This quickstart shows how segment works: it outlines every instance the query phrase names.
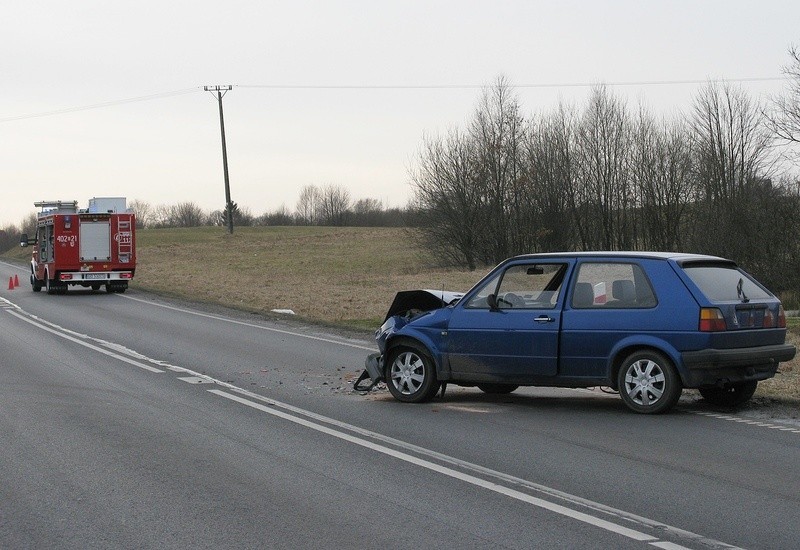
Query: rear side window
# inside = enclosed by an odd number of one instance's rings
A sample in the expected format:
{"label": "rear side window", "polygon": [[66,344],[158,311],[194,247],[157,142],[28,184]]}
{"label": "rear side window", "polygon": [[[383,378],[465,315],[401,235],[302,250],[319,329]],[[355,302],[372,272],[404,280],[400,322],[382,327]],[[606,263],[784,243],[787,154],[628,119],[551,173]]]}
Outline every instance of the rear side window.
{"label": "rear side window", "polygon": [[772,298],[772,295],[747,275],[734,266],[730,265],[690,265],[683,265],[684,271],[710,301],[715,302],[735,301],[746,302],[754,299],[758,300]]}
{"label": "rear side window", "polygon": [[592,262],[582,264],[579,269],[571,303],[573,308],[651,308],[658,304],[651,285],[643,270],[638,264],[619,262]]}

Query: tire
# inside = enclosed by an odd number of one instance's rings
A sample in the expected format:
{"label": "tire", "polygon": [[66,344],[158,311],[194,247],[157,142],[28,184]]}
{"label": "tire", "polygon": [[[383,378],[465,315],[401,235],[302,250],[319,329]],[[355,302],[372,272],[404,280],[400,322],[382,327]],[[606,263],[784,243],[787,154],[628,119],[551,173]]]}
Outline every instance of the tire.
{"label": "tire", "polygon": [[680,379],[674,367],[668,358],[658,352],[650,350],[644,350],[632,354],[624,360],[617,376],[619,393],[625,405],[635,412],[646,414],[657,414],[666,412],[676,404],[681,394],[682,386]]}
{"label": "tire", "polygon": [[53,280],[51,280],[49,276],[49,272],[45,272],[45,285],[46,291],[48,295],[52,295],[56,294],[57,290],[57,286],[55,285]]}
{"label": "tire", "polygon": [[485,383],[481,384],[476,384],[478,388],[485,393],[490,394],[509,394],[516,390],[519,386],[514,384],[492,383]]}
{"label": "tire", "polygon": [[40,292],[42,288],[42,282],[37,279],[33,273],[31,273],[30,277],[30,281],[32,288],[33,292]]}
{"label": "tire", "polygon": [[727,407],[736,407],[741,405],[750,400],[756,390],[758,383],[757,381],[747,381],[733,384],[722,388],[713,387],[707,388],[699,388],[699,392],[705,401],[712,405]]}
{"label": "tire", "polygon": [[385,377],[388,388],[393,397],[399,401],[409,403],[420,403],[430,400],[436,393],[441,385],[437,380],[434,362],[428,355],[414,347],[406,346],[399,346],[391,350],[386,365]]}

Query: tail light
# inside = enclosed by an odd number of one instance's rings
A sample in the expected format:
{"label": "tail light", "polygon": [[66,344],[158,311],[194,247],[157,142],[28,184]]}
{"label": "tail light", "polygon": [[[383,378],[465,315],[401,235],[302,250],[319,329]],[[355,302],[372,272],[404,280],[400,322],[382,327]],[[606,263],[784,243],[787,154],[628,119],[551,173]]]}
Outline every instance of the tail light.
{"label": "tail light", "polygon": [[770,308],[764,309],[764,315],[762,327],[765,328],[775,328],[775,316]]}
{"label": "tail light", "polygon": [[123,279],[132,279],[132,273],[128,272],[124,272],[120,274],[120,278]]}
{"label": "tail light", "polygon": [[701,308],[700,312],[699,331],[704,332],[715,332],[727,330],[727,325],[721,310],[717,308]]}
{"label": "tail light", "polygon": [[781,328],[786,328],[786,317],[784,309],[782,305],[779,305],[778,316],[778,327]]}
{"label": "tail light", "polygon": [[60,274],[60,280],[64,281],[65,280],[70,280],[73,278],[72,274],[66,273],[64,274]]}

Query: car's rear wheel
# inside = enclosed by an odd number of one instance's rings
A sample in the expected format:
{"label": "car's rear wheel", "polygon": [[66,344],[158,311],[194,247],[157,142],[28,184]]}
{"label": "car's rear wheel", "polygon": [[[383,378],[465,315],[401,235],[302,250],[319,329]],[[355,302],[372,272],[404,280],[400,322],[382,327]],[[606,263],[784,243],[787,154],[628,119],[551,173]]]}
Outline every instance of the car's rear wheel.
{"label": "car's rear wheel", "polygon": [[511,393],[516,390],[519,386],[514,384],[492,383],[484,383],[482,384],[477,384],[477,387],[482,391],[488,394],[507,394]]}
{"label": "car's rear wheel", "polygon": [[620,395],[626,405],[636,412],[648,414],[656,414],[666,412],[676,404],[682,391],[681,382],[670,360],[658,351],[644,350],[632,354],[624,360],[618,374],[618,387]]}
{"label": "car's rear wheel", "polygon": [[735,407],[743,404],[751,398],[756,390],[758,381],[747,381],[745,382],[737,383],[721,388],[714,387],[706,388],[699,388],[700,395],[710,404],[727,407]]}
{"label": "car's rear wheel", "polygon": [[427,401],[435,395],[440,386],[437,380],[434,363],[427,354],[411,346],[399,346],[391,350],[386,368],[386,374],[387,386],[393,397],[402,402],[417,403]]}

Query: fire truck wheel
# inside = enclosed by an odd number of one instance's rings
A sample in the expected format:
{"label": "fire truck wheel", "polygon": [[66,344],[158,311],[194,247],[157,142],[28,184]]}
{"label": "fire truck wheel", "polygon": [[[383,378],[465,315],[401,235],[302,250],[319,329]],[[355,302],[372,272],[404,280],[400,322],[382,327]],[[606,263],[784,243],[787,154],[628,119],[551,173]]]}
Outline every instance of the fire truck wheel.
{"label": "fire truck wheel", "polygon": [[42,288],[42,282],[36,279],[34,274],[30,274],[30,280],[33,292],[40,292]]}
{"label": "fire truck wheel", "polygon": [[46,291],[48,295],[52,295],[56,293],[56,287],[54,283],[55,282],[50,279],[48,272],[45,272],[45,283]]}
{"label": "fire truck wheel", "polygon": [[93,284],[92,283],[91,288],[93,291],[97,291],[100,290],[101,286],[100,284]]}

